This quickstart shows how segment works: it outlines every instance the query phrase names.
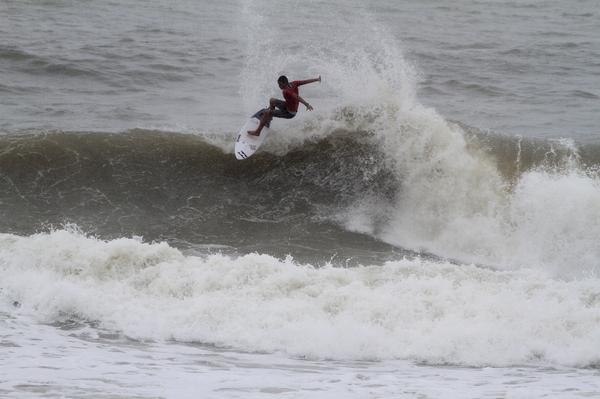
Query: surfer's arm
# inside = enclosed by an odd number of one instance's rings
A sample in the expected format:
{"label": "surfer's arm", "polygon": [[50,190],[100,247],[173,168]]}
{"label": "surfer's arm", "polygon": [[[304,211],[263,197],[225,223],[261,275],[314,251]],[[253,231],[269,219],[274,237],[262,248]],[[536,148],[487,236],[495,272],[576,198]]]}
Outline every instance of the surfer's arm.
{"label": "surfer's arm", "polygon": [[313,110],[313,107],[301,97],[299,96],[297,96],[299,102],[306,106],[307,110]]}
{"label": "surfer's arm", "polygon": [[313,107],[306,101],[301,97],[295,93],[291,92],[288,94],[294,97],[301,103],[306,106],[307,109],[309,110],[313,110]]}
{"label": "surfer's arm", "polygon": [[318,78],[303,80],[301,80],[297,81],[297,85],[299,86],[311,83],[317,82],[321,82],[321,77],[320,74]]}

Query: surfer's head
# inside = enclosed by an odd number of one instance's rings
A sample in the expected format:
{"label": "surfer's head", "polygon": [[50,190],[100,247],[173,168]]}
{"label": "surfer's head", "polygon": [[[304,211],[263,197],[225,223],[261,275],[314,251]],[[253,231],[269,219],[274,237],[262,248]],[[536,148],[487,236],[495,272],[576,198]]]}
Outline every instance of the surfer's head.
{"label": "surfer's head", "polygon": [[285,75],[281,75],[278,79],[277,81],[281,89],[281,87],[284,87],[289,85],[289,83],[288,79]]}

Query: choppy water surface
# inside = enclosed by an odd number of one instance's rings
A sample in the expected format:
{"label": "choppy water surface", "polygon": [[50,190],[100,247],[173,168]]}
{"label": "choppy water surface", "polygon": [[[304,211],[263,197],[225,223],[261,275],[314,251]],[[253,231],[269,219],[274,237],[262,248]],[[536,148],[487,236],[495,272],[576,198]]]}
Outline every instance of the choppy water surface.
{"label": "choppy water surface", "polygon": [[[102,2],[4,1],[0,6],[0,307],[1,397],[183,398],[188,397],[452,397],[571,398],[600,396],[598,379],[600,324],[600,179],[598,8],[594,1],[443,2],[309,3],[152,1]],[[239,163],[232,154],[233,139],[246,118],[280,93],[274,81],[282,72],[297,80],[321,75],[324,82],[301,87],[301,94],[316,108],[312,113],[302,109],[294,120],[275,120],[272,135],[256,156]]]}

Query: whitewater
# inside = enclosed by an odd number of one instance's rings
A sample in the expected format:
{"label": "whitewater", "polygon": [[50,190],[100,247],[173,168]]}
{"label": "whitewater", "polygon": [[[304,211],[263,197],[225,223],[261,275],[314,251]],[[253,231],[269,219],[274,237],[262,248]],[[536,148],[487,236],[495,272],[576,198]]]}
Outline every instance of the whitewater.
{"label": "whitewater", "polygon": [[[148,398],[237,397],[450,397],[463,398],[600,397],[600,178],[595,56],[600,54],[594,35],[598,28],[593,1],[582,1],[576,14],[560,2],[501,4],[463,1],[433,5],[382,1],[370,5],[306,3],[286,6],[297,23],[291,26],[272,2],[132,2],[130,10],[106,0],[88,5],[7,1],[0,9],[4,42],[0,47],[0,130],[0,397]],[[274,82],[281,73],[300,79],[322,75],[323,84],[303,86],[302,93],[316,108],[289,121],[274,120],[273,133],[258,153],[242,163],[233,157],[233,139],[241,123],[279,92]]]}

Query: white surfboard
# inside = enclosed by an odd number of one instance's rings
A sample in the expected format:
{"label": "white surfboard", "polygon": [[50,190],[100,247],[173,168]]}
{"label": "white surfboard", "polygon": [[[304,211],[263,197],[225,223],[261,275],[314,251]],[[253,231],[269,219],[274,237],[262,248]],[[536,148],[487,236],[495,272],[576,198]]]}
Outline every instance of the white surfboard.
{"label": "white surfboard", "polygon": [[247,159],[257,151],[270,133],[270,129],[268,125],[264,126],[259,136],[254,136],[247,133],[249,131],[256,130],[260,122],[259,120],[265,110],[260,110],[249,119],[239,131],[235,144],[235,155],[238,160]]}

